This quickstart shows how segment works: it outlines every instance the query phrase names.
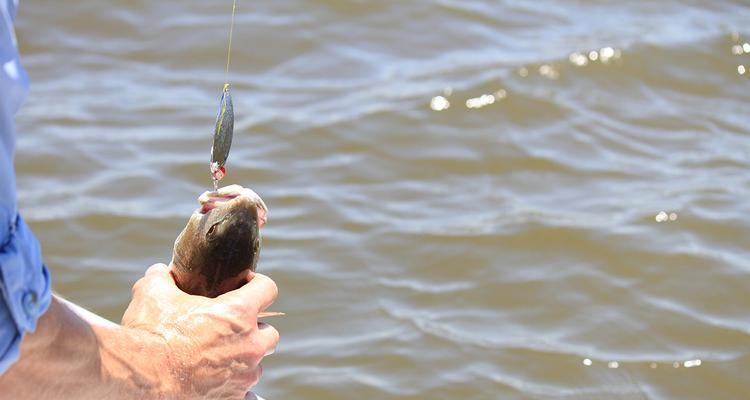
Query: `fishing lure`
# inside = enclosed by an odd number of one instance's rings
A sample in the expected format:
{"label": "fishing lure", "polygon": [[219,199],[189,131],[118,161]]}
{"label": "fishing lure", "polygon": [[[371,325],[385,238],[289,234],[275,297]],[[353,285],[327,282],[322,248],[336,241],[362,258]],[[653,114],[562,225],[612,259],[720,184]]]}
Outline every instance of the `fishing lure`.
{"label": "fishing lure", "polygon": [[218,187],[218,181],[222,179],[226,173],[225,165],[230,151],[233,135],[234,118],[231,94],[229,84],[225,82],[220,102],[220,106],[215,125],[211,155],[210,170],[214,185],[215,192]]}

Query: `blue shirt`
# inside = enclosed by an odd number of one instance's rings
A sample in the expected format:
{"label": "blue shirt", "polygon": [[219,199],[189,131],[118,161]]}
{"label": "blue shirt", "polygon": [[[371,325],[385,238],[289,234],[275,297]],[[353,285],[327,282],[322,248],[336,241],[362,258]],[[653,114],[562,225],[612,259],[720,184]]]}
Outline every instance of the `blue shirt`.
{"label": "blue shirt", "polygon": [[18,0],[0,0],[0,374],[4,373],[18,358],[21,339],[26,332],[35,330],[37,319],[46,311],[51,298],[49,273],[42,261],[39,243],[18,213],[16,204],[15,179],[13,160],[15,145],[15,126],[14,117],[25,97],[28,90],[28,78],[20,62],[13,22],[15,18]]}

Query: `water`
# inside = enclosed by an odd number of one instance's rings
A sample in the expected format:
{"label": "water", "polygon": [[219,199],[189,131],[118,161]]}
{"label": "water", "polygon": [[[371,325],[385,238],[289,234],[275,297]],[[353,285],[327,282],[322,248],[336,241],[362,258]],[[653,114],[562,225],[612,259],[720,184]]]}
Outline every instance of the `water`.
{"label": "water", "polygon": [[[230,74],[235,107],[235,137],[225,182],[251,186],[271,208],[259,269],[275,278],[282,292],[274,309],[288,314],[272,321],[283,335],[278,352],[264,361],[265,377],[256,391],[269,399],[750,399],[750,202],[750,71],[750,53],[747,2],[735,2],[469,1],[239,1]],[[23,58],[34,85],[20,116],[17,163],[20,207],[41,241],[58,292],[116,321],[129,301],[131,285],[152,262],[169,262],[172,243],[211,181],[208,171],[210,140],[222,85],[231,2],[60,1],[21,1],[18,29]]]}

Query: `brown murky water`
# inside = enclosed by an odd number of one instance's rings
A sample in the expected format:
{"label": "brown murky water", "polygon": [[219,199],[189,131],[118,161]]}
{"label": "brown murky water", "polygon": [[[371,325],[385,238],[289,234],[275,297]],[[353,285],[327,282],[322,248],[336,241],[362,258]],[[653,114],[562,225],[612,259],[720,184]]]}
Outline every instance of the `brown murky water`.
{"label": "brown murky water", "polygon": [[[750,399],[750,53],[750,7],[744,2],[465,1],[461,0],[369,1],[239,1],[231,74],[236,114],[235,140],[226,181],[253,187],[271,209],[259,270],[269,273],[282,289],[276,308],[289,314],[273,321],[282,333],[280,349],[265,362],[265,377],[257,392],[272,399]],[[58,292],[116,321],[129,301],[130,286],[152,262],[168,262],[173,241],[210,181],[207,170],[211,133],[221,88],[231,2],[109,0],[94,2],[24,0],[18,18],[19,41],[33,89],[20,115],[17,162],[20,207],[41,241]]]}

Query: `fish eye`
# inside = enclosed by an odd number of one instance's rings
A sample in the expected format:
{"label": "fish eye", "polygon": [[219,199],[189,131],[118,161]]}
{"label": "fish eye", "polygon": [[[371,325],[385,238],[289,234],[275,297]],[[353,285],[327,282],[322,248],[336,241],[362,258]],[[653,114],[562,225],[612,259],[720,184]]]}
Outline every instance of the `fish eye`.
{"label": "fish eye", "polygon": [[221,222],[219,222],[212,225],[211,226],[207,232],[206,236],[213,236],[216,230],[216,229],[220,223]]}

